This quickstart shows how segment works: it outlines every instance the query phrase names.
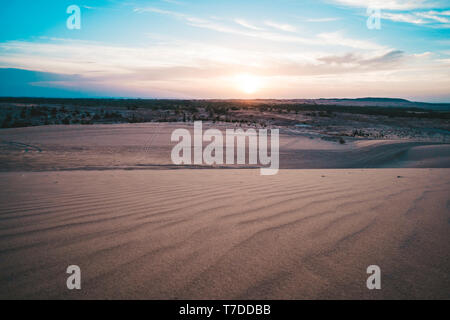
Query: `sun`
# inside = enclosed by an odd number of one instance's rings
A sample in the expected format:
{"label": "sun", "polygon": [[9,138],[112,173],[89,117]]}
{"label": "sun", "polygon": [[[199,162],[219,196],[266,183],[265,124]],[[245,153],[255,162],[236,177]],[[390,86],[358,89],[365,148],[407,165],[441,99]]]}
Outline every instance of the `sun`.
{"label": "sun", "polygon": [[247,94],[252,94],[256,92],[261,89],[262,83],[261,79],[259,77],[249,74],[240,74],[235,77],[235,82],[238,89],[243,92]]}

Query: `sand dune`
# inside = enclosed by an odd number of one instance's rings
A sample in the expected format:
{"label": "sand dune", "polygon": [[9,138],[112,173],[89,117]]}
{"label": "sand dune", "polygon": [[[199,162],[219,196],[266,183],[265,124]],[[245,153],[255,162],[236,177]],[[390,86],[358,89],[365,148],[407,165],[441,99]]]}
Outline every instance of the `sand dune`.
{"label": "sand dune", "polygon": [[[258,169],[174,169],[170,159],[170,133],[181,124],[153,124],[129,125],[53,126],[0,130],[0,298],[114,299],[119,298],[154,299],[279,299],[351,298],[356,299],[407,298],[450,298],[450,218],[449,209],[450,145],[408,140],[349,140],[344,144],[287,129],[280,132],[280,171],[278,175],[261,177]],[[66,267],[77,264],[82,269],[82,290],[73,292],[66,289]],[[382,290],[372,292],[366,288],[366,267],[379,264],[382,271]]]}
{"label": "sand dune", "polygon": [[[179,168],[173,165],[170,156],[174,143],[169,142],[172,131],[181,127],[192,130],[192,124],[147,123],[143,124],[98,125],[86,126],[77,125],[65,126],[48,126],[0,130],[0,171],[37,171],[95,169],[99,170],[116,169],[146,169]],[[280,169],[335,168],[388,168],[407,167],[430,168],[450,168],[450,144],[441,144],[434,142],[403,140],[360,140],[348,138],[346,144],[340,144],[336,141],[330,141],[305,133],[297,132],[291,129],[280,129]],[[215,128],[223,129],[230,128],[230,124],[214,124]],[[204,123],[205,129],[212,125]]]}
{"label": "sand dune", "polygon": [[[0,173],[0,298],[31,298],[96,299],[100,298],[175,299],[253,299],[354,298],[358,299],[405,298],[449,298],[450,278],[450,221],[448,196],[450,173],[449,169],[281,170],[277,176],[261,177],[258,170],[208,170],[21,172]],[[82,291],[66,290],[66,267],[71,264],[80,265],[82,272]],[[366,287],[366,267],[373,264],[381,266],[382,290],[369,291]]]}

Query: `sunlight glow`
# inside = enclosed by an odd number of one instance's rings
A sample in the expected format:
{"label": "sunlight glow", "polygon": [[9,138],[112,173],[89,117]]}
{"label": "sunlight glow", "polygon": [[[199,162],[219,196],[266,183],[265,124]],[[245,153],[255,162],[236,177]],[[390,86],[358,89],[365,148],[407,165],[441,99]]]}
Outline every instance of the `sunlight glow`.
{"label": "sunlight glow", "polygon": [[235,82],[238,89],[243,92],[247,94],[252,94],[256,92],[261,89],[262,85],[262,81],[259,77],[249,74],[240,74],[235,77]]}

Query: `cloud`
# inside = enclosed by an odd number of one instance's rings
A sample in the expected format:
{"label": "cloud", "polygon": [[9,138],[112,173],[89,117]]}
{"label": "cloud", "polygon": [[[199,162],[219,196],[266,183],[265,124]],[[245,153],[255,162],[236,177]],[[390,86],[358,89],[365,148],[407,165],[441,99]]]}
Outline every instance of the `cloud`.
{"label": "cloud", "polygon": [[[233,80],[236,74],[249,73],[260,77],[272,85],[257,96],[262,97],[294,97],[323,94],[323,88],[334,88],[330,94],[355,95],[353,84],[371,82],[371,86],[380,83],[378,90],[382,90],[391,83],[402,82],[405,88],[414,87],[426,92],[425,87],[438,91],[447,83],[449,59],[433,60],[430,53],[407,54],[398,50],[374,51],[352,51],[342,54],[333,54],[334,49],[322,48],[320,52],[309,49],[285,50],[278,46],[247,50],[241,48],[178,40],[152,44],[144,47],[116,46],[94,42],[64,39],[42,39],[37,42],[16,41],[0,43],[0,67],[19,68],[34,71],[28,75],[20,77],[28,86],[9,87],[1,92],[21,92],[25,94],[75,96],[75,92],[90,93],[89,95],[108,96],[198,98],[225,98],[238,96]],[[2,83],[14,83],[12,75],[7,75]],[[347,83],[338,89],[335,85]],[[50,91],[51,87],[62,91]],[[417,83],[423,80],[421,88]],[[430,79],[423,75],[433,75]]]}
{"label": "cloud", "polygon": [[253,25],[247,22],[246,20],[242,19],[235,19],[234,21],[238,24],[246,28],[253,30],[264,30],[264,29]]}
{"label": "cloud", "polygon": [[375,7],[386,10],[408,10],[428,8],[435,8],[445,6],[443,1],[417,0],[369,0],[371,1],[363,0],[332,0],[336,3],[348,6],[367,8],[368,6]]}
{"label": "cloud", "polygon": [[414,54],[412,56],[419,58],[428,57],[432,56],[433,54],[434,53],[428,51],[426,52]]}
{"label": "cloud", "polygon": [[[241,19],[233,21],[249,30],[238,29],[220,22],[190,16],[180,13],[150,7],[148,8],[136,8],[134,11],[139,13],[148,12],[172,16],[172,17],[184,20],[190,26],[212,30],[218,32],[256,38],[269,41],[303,44],[313,46],[322,46],[326,45],[343,46],[364,50],[373,50],[386,49],[385,47],[367,40],[362,40],[345,37],[341,32],[319,34],[317,36],[308,38],[299,36],[295,33],[296,28],[287,24],[281,24],[270,21],[265,21],[265,25],[269,26],[279,31],[285,31],[282,33],[278,32],[271,32],[263,30],[256,30],[259,28]],[[283,33],[288,31],[290,34]]]}
{"label": "cloud", "polygon": [[450,23],[450,19],[445,16],[449,16],[446,14],[444,14],[444,15],[439,12],[435,11],[429,11],[427,12],[417,12],[416,15],[422,17],[426,19],[433,20],[442,23]]}
{"label": "cloud", "polygon": [[381,19],[385,19],[397,22],[402,22],[416,24],[425,24],[426,22],[424,19],[420,18],[413,14],[397,13],[382,13],[381,17],[383,18]]}
{"label": "cloud", "polygon": [[[373,0],[369,1],[363,0],[332,0],[336,3],[348,6],[364,8],[372,7],[381,9],[382,18],[388,20],[399,22],[425,26],[429,26],[437,28],[450,28],[450,11],[441,9],[448,7],[448,1],[438,0]],[[424,9],[434,9],[432,10],[424,11]]]}
{"label": "cloud", "polygon": [[331,22],[340,20],[340,18],[334,17],[330,17],[328,18],[312,18],[305,20],[308,22],[319,22],[317,23],[324,22]]}
{"label": "cloud", "polygon": [[350,38],[344,36],[342,32],[336,31],[337,32],[323,33],[319,34],[318,37],[324,44],[345,46],[357,49],[375,50],[379,50],[386,49],[385,47],[377,44],[370,41]]}
{"label": "cloud", "polygon": [[266,21],[263,23],[268,26],[282,31],[291,32],[296,32],[297,30],[297,28],[293,26],[288,24],[284,24],[271,21]]}
{"label": "cloud", "polygon": [[373,68],[376,64],[376,68],[383,67],[388,68],[392,68],[393,64],[397,64],[402,62],[405,58],[405,52],[398,50],[394,50],[387,52],[380,55],[368,58],[365,58],[359,55],[352,53],[348,53],[344,55],[335,55],[322,57],[318,59],[320,61],[330,65],[341,65],[362,67],[366,68],[369,67]]}
{"label": "cloud", "polygon": [[450,19],[447,11],[438,11],[432,10],[430,11],[419,11],[408,13],[384,13],[383,11],[381,17],[392,21],[408,23],[419,25],[424,25],[443,28],[450,27]]}
{"label": "cloud", "polygon": [[[145,47],[128,47],[114,46],[90,42],[59,39],[53,39],[42,43],[19,42],[19,41],[0,43],[0,66],[3,66],[70,75],[79,74],[85,79],[100,81],[111,79],[142,81],[165,80],[177,80],[198,78],[205,79],[228,75],[245,71],[272,75],[277,74],[292,74],[292,70],[304,69],[313,74],[329,74],[335,72],[349,72],[355,68],[370,68],[379,69],[385,67],[391,68],[402,61],[405,57],[404,52],[396,50],[359,52],[351,52],[340,56],[327,54],[327,51],[309,51],[287,52],[283,50],[244,50],[240,48],[234,48],[183,41],[171,43],[155,44]],[[283,71],[277,67],[286,64],[297,67],[291,70],[286,69]]]}
{"label": "cloud", "polygon": [[138,7],[133,10],[134,12],[141,13],[149,12],[161,14],[168,15],[181,18],[188,17],[184,14],[172,11],[159,9],[160,8],[150,7]]}
{"label": "cloud", "polygon": [[392,50],[378,57],[362,61],[363,64],[380,64],[395,63],[401,61],[404,57],[405,55],[403,51],[399,50]]}

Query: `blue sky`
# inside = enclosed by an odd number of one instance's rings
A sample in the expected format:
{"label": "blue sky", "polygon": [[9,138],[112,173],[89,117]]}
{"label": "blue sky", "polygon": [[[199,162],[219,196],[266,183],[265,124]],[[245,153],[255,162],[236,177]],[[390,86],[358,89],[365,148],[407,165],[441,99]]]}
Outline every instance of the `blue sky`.
{"label": "blue sky", "polygon": [[[87,1],[27,1],[17,0],[4,3],[0,14],[0,95],[7,96],[186,98],[270,98],[397,97],[425,101],[450,102],[450,6],[448,1],[402,0],[365,1],[355,0],[328,0],[320,1],[280,0],[276,1],[194,0],[117,1],[113,0]],[[68,30],[66,22],[70,15],[65,10],[71,5],[77,5],[81,11],[81,30]],[[367,3],[380,10],[381,29],[371,29],[367,27]]]}

